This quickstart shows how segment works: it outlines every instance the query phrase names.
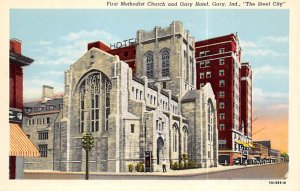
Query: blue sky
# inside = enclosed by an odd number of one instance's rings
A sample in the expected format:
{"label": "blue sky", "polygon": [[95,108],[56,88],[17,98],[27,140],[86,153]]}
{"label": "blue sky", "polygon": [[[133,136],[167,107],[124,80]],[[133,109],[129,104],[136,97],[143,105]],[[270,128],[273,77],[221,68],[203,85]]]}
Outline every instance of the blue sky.
{"label": "blue sky", "polygon": [[103,10],[99,9],[89,10],[55,10],[51,9],[37,10],[24,10],[11,9],[10,14],[10,38],[17,38],[23,41],[23,54],[36,60],[31,66],[24,69],[24,101],[35,100],[41,98],[42,85],[52,85],[56,93],[63,93],[64,71],[81,56],[85,53],[87,42],[101,40],[108,43],[131,38],[135,38],[136,31],[140,29],[151,30],[156,26],[166,27],[174,20],[182,21],[186,29],[198,40],[234,33],[238,33],[243,51],[242,60],[250,62],[254,72],[253,93],[254,117],[274,117],[287,115],[288,107],[288,73],[289,65],[288,54],[289,14],[288,10],[186,10]]}

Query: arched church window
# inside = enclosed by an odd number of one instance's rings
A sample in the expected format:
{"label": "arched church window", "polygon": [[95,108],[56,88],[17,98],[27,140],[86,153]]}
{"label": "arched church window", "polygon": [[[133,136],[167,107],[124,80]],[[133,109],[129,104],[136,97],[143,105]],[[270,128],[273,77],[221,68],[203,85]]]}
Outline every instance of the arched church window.
{"label": "arched church window", "polygon": [[173,152],[177,152],[177,150],[179,135],[178,130],[179,130],[177,125],[176,122],[173,126]]}
{"label": "arched church window", "polygon": [[207,128],[208,135],[208,139],[209,141],[213,141],[213,135],[214,119],[214,110],[213,105],[210,99],[209,98],[207,105],[208,103],[208,110],[207,114],[208,128],[207,126],[208,130]]}
{"label": "arched church window", "polygon": [[169,51],[165,50],[163,50],[162,53],[162,77],[169,76]]}
{"label": "arched church window", "polygon": [[80,90],[79,94],[80,92],[80,132],[83,133],[84,131],[84,127],[85,123],[84,125],[85,115],[84,117],[85,113],[84,114],[85,105],[84,107],[85,101],[85,81],[84,81],[81,86],[79,92]]}
{"label": "arched church window", "polygon": [[149,78],[153,78],[154,76],[154,65],[153,54],[152,52],[148,52],[146,55],[146,63],[147,69],[146,67],[147,71],[147,77]]}
{"label": "arched church window", "polygon": [[188,142],[187,144],[188,137],[188,133],[187,128],[185,125],[183,128],[183,151],[186,155],[187,151],[187,146]]}
{"label": "arched church window", "polygon": [[[80,112],[79,119],[80,125],[79,132],[83,133],[88,131],[93,132],[98,132],[100,126],[104,126],[105,130],[108,131],[108,117],[110,113],[110,94],[111,84],[108,78],[99,72],[93,72],[85,77],[81,82],[79,89],[79,104]],[[105,108],[104,113],[102,116],[102,120],[100,118],[100,108]],[[99,124],[102,121],[103,125]]]}

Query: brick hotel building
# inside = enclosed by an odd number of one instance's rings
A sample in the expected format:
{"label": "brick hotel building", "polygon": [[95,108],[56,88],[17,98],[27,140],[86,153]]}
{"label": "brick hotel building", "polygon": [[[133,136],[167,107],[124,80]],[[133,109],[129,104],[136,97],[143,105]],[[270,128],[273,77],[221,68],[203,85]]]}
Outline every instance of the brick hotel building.
{"label": "brick hotel building", "polygon": [[196,50],[195,52],[197,72],[197,89],[201,89],[206,83],[210,82],[217,100],[217,116],[219,135],[219,162],[222,163],[226,161],[231,164],[235,158],[242,158],[245,160],[250,158],[248,151],[252,146],[252,71],[249,63],[241,63],[242,50],[239,41],[238,36],[233,34],[223,36],[196,42],[195,45]]}

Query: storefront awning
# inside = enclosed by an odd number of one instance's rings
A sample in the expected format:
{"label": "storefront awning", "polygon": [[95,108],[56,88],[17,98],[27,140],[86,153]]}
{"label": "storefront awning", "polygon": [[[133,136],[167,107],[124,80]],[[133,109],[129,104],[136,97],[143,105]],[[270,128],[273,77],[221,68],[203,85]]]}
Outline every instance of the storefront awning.
{"label": "storefront awning", "polygon": [[252,144],[254,143],[249,143],[249,146],[253,148],[257,148]]}
{"label": "storefront awning", "polygon": [[240,140],[238,140],[234,141],[238,144],[244,145],[242,144],[244,143]]}
{"label": "storefront awning", "polygon": [[40,157],[40,156],[39,152],[20,127],[19,125],[10,123],[10,156],[32,157]]}

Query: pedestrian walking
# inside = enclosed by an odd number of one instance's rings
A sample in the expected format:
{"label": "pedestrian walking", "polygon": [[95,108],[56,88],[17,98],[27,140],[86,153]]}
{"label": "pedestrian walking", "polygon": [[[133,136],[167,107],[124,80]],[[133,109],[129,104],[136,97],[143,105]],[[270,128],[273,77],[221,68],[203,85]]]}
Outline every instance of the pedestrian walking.
{"label": "pedestrian walking", "polygon": [[166,169],[166,160],[164,159],[162,163],[163,172],[164,172],[168,171]]}

